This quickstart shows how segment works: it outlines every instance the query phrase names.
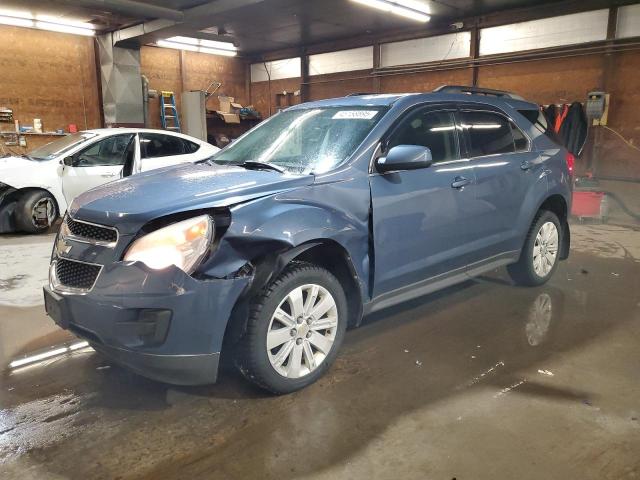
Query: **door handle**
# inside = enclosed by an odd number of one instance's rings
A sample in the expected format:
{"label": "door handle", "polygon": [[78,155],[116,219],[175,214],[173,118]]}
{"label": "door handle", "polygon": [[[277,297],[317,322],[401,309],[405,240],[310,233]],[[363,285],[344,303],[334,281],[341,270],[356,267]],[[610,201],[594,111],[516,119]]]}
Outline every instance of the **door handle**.
{"label": "door handle", "polygon": [[532,167],[533,166],[531,162],[527,160],[525,160],[521,163],[520,167],[523,171],[527,171],[531,169]]}
{"label": "door handle", "polygon": [[106,178],[111,178],[116,176],[116,174],[101,174],[101,177]]}
{"label": "door handle", "polygon": [[451,185],[452,188],[457,189],[461,189],[471,183],[471,181],[464,177],[459,176],[455,177],[453,182]]}

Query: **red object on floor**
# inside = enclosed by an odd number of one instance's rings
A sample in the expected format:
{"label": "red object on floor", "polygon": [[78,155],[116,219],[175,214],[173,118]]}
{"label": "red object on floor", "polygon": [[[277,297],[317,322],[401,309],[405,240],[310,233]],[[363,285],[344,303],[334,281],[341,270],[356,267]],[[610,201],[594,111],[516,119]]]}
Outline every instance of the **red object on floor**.
{"label": "red object on floor", "polygon": [[571,214],[580,217],[601,217],[601,204],[606,192],[596,191],[573,191],[573,197]]}
{"label": "red object on floor", "polygon": [[77,125],[75,124],[69,124],[68,127],[69,133],[76,133],[78,132]]}

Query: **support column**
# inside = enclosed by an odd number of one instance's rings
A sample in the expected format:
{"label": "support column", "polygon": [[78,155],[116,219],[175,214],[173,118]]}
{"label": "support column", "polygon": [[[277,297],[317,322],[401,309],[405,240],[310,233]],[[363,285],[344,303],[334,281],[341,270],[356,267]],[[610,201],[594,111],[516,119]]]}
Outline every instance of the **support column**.
{"label": "support column", "polygon": [[480,29],[478,28],[477,23],[472,27],[471,32],[471,44],[470,53],[471,59],[473,63],[472,68],[472,72],[471,83],[474,88],[478,86],[478,73],[479,68],[476,62],[479,58],[480,36]]}
{"label": "support column", "polygon": [[309,81],[309,57],[305,48],[300,56],[301,60],[301,76],[300,95],[301,103],[309,101],[309,92],[310,88],[308,83]]}
{"label": "support column", "polygon": [[[607,48],[603,56],[601,70],[601,90],[608,93],[611,85],[611,79],[614,74],[615,62],[614,54],[611,49],[615,40],[617,31],[617,27],[618,7],[611,7],[609,11],[607,31]],[[602,145],[605,140],[602,126],[593,128],[594,134],[593,138],[592,153],[589,164],[589,168],[594,175],[597,176],[599,168],[600,159],[603,151]]]}
{"label": "support column", "polygon": [[[375,73],[380,67],[381,62],[380,57],[380,44],[376,42],[373,46],[373,67]],[[376,74],[373,78],[373,88],[375,93],[380,93],[381,87],[381,81],[380,77]]]}

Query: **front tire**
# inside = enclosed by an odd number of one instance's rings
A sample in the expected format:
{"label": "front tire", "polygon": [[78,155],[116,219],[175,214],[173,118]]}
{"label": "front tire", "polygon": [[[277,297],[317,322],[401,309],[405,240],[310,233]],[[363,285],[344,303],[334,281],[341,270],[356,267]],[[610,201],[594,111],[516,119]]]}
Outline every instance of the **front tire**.
{"label": "front tire", "polygon": [[236,356],[236,365],[246,378],[259,386],[276,394],[285,394],[301,389],[314,382],[324,374],[335,360],[346,330],[348,309],[344,290],[335,276],[325,269],[312,264],[295,262],[291,265],[256,298],[252,304],[245,335],[240,341]]}
{"label": "front tire", "polygon": [[537,286],[546,283],[553,274],[558,264],[560,254],[559,250],[562,243],[562,228],[558,217],[551,211],[542,210],[537,215],[528,233],[518,262],[507,267],[509,273],[514,282],[519,285],[530,286]]}
{"label": "front tire", "polygon": [[46,232],[53,224],[58,216],[58,210],[55,200],[48,192],[41,190],[26,191],[18,200],[15,213],[16,226],[20,231],[34,234]]}

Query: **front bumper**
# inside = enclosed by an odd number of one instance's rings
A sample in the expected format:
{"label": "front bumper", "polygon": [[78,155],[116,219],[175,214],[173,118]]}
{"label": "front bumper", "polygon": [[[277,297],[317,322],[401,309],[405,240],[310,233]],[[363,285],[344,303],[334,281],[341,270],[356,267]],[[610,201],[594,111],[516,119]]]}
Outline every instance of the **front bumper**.
{"label": "front bumper", "polygon": [[159,271],[152,270],[140,263],[115,262],[104,266],[91,290],[83,294],[65,293],[51,286],[44,288],[46,313],[60,326],[89,341],[97,351],[144,376],[168,383],[186,385],[214,383],[217,377],[218,364],[225,330],[234,305],[250,281],[250,277],[227,279],[197,280],[174,267]]}

